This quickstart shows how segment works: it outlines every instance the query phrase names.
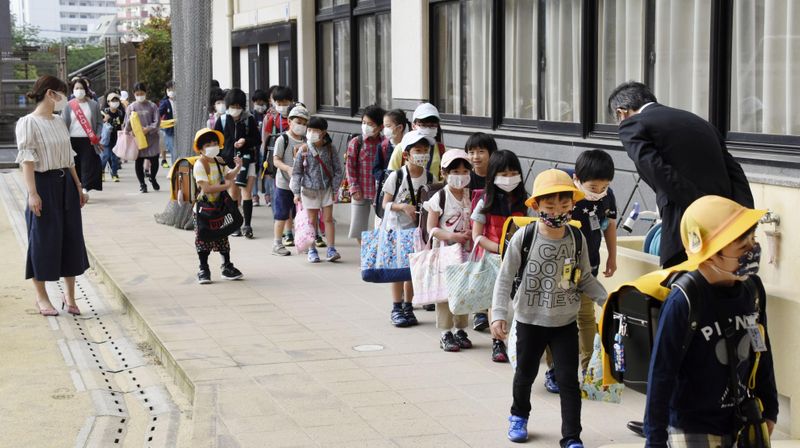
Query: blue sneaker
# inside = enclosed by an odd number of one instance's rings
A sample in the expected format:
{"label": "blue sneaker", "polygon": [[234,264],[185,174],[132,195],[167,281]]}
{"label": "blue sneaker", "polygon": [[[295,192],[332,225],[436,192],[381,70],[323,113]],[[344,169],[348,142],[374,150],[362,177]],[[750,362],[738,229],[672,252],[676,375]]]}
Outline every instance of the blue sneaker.
{"label": "blue sneaker", "polygon": [[406,317],[402,308],[400,307],[393,307],[391,314],[391,323],[395,326],[401,328],[410,326]]}
{"label": "blue sneaker", "polygon": [[545,382],[544,384],[547,391],[554,394],[559,394],[560,390],[556,380],[555,373],[555,369],[549,369],[545,374]]}
{"label": "blue sneaker", "polygon": [[308,261],[311,263],[318,263],[320,262],[320,258],[316,249],[312,248],[308,250]]}
{"label": "blue sneaker", "polygon": [[513,442],[519,443],[527,441],[528,437],[528,433],[527,428],[528,419],[523,418],[518,416],[511,415],[508,420],[509,420],[510,424],[508,432],[508,439]]}
{"label": "blue sneaker", "polygon": [[329,246],[327,250],[327,258],[326,258],[328,262],[333,262],[337,261],[341,259],[341,257],[337,250],[333,246]]}
{"label": "blue sneaker", "polygon": [[584,448],[584,446],[582,442],[578,440],[570,439],[572,440],[567,441],[565,445],[564,446],[563,444],[564,448]]}

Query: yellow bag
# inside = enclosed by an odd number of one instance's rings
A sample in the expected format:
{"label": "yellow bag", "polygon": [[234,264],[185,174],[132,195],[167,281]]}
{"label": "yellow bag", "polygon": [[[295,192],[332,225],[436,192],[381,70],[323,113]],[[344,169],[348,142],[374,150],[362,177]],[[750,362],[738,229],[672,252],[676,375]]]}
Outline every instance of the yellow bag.
{"label": "yellow bag", "polygon": [[175,125],[175,119],[167,119],[165,120],[161,120],[160,124],[160,128],[162,129],[166,129],[173,128]]}
{"label": "yellow bag", "polygon": [[148,144],[147,139],[142,126],[139,116],[136,111],[131,112],[130,121],[131,127],[138,147],[140,151],[148,148]]}

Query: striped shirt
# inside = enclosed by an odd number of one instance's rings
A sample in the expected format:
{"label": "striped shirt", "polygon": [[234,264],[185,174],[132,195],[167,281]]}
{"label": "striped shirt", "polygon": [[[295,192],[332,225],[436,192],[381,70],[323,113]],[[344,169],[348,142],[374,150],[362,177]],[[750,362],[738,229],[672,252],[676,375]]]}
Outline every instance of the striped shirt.
{"label": "striped shirt", "polygon": [[51,170],[73,167],[75,154],[71,146],[69,131],[64,121],[59,117],[55,115],[50,119],[30,114],[18,119],[16,126],[16,137],[18,153],[15,163],[34,162],[34,170],[38,172],[45,172]]}

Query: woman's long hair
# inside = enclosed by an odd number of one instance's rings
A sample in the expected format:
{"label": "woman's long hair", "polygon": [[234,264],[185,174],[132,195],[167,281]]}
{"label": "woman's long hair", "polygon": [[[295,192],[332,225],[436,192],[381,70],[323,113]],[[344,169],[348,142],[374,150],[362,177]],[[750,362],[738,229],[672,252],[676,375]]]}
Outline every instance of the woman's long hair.
{"label": "woman's long hair", "polygon": [[498,150],[491,155],[486,179],[486,183],[484,195],[484,207],[480,212],[488,215],[495,205],[499,196],[504,196],[508,195],[511,212],[525,210],[524,202],[527,198],[527,193],[524,183],[524,178],[514,190],[507,194],[496,186],[494,182],[498,172],[507,171],[519,171],[521,178],[523,175],[521,164],[518,158],[512,151],[506,150]]}

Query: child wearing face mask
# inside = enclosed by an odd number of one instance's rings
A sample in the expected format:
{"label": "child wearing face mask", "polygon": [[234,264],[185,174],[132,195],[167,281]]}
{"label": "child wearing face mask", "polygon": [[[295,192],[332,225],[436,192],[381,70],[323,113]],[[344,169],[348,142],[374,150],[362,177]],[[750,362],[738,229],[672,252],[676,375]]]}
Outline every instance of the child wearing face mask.
{"label": "child wearing face mask", "polygon": [[513,305],[517,337],[517,365],[513,382],[513,403],[509,420],[508,438],[514,442],[525,442],[528,437],[527,425],[531,407],[531,386],[537,375],[540,360],[546,346],[550,346],[556,363],[559,367],[556,372],[560,388],[562,448],[584,448],[581,439],[581,397],[578,379],[578,335],[576,321],[582,292],[601,305],[606,301],[606,291],[592,274],[585,239],[574,236],[581,232],[568,224],[574,204],[585,196],[575,186],[571,178],[561,170],[551,169],[538,174],[534,182],[532,195],[525,203],[539,213],[539,220],[514,233],[508,245],[493,292],[491,332],[495,339],[505,339],[509,331],[509,308]]}
{"label": "child wearing face mask", "polygon": [[[433,176],[426,169],[430,161],[430,147],[435,143],[432,137],[428,137],[417,130],[413,130],[405,135],[400,144],[403,149],[403,158],[405,166],[389,175],[383,187],[383,196],[384,220],[388,220],[386,226],[397,230],[413,228],[419,225],[420,199],[420,192],[426,185],[430,185],[433,181]],[[392,292],[393,308],[390,316],[392,324],[398,327],[405,327],[417,325],[418,321],[413,311],[413,287],[411,281],[392,283]]]}
{"label": "child wearing face mask", "polygon": [[234,88],[229,90],[225,96],[226,114],[221,116],[217,121],[214,129],[222,132],[225,137],[225,143],[221,156],[229,167],[233,167],[233,158],[238,157],[242,159],[242,169],[236,179],[235,184],[231,190],[231,197],[235,200],[242,199],[242,208],[244,219],[243,228],[231,235],[237,237],[242,235],[251,240],[254,236],[251,224],[253,207],[252,192],[256,179],[257,150],[261,142],[258,129],[255,120],[246,109],[247,103],[247,97],[242,90]]}
{"label": "child wearing face mask", "polygon": [[[576,162],[575,170],[563,170],[573,178],[576,187],[586,196],[576,204],[571,218],[581,223],[581,230],[587,243],[592,275],[597,277],[600,265],[600,242],[605,239],[608,256],[604,273],[605,278],[611,277],[616,270],[616,225],[617,209],[614,194],[609,186],[614,176],[614,165],[611,156],[602,150],[587,150],[580,154]],[[579,333],[581,370],[586,370],[592,355],[594,340],[597,329],[594,303],[585,294],[582,298],[577,321]],[[559,390],[551,354],[549,349],[546,354],[546,362],[549,368],[545,375],[545,388],[552,393],[558,393]]]}
{"label": "child wearing face mask", "polygon": [[[688,258],[687,266],[696,266],[696,270],[682,274],[662,305],[649,368],[645,423],[646,447],[689,446],[770,446],[763,439],[769,439],[777,420],[779,408],[770,339],[767,329],[766,303],[768,296],[758,275],[761,249],[755,238],[756,227],[766,211],[746,208],[727,198],[711,195],[698,198],[685,210],[680,223],[680,236]],[[734,440],[743,427],[740,412],[749,417],[758,413],[754,399],[760,400],[760,417],[764,419],[766,427],[755,443],[740,445]],[[736,370],[732,372],[729,359],[736,359]],[[739,442],[752,436],[742,432]],[[690,280],[688,288],[682,276]]]}
{"label": "child wearing face mask", "polygon": [[[441,181],[440,172],[440,161],[442,156],[445,152],[446,148],[443,142],[443,134],[441,129],[439,111],[435,106],[429,103],[422,103],[415,110],[412,116],[412,129],[416,130],[426,137],[430,137],[434,142],[429,149],[429,162],[426,168],[434,177],[435,182]],[[399,147],[395,147],[387,169],[394,171],[398,170],[404,165],[403,148]]]}
{"label": "child wearing face mask", "polygon": [[[233,186],[234,180],[242,168],[242,161],[238,157],[234,158],[234,169],[229,168],[226,163],[219,155],[225,140],[224,135],[219,131],[203,128],[196,133],[194,141],[194,151],[201,155],[193,167],[193,173],[199,188],[198,199],[205,197],[212,202],[218,201],[220,192],[229,190]],[[208,263],[209,254],[213,251],[219,252],[223,259],[222,271],[221,276],[226,280],[236,280],[241,279],[243,275],[232,263],[230,257],[230,246],[228,237],[212,241],[207,241],[200,239],[195,215],[195,244],[200,263],[199,271],[197,276],[199,285],[211,283],[210,269]]]}
{"label": "child wearing face mask", "polygon": [[362,132],[360,136],[354,138],[349,142],[346,154],[346,176],[351,196],[351,221],[349,231],[349,238],[357,240],[360,246],[361,238],[361,233],[368,230],[371,205],[376,195],[376,184],[372,169],[376,158],[379,153],[386,153],[389,139],[384,138],[382,133],[385,111],[378,106],[372,105],[365,108],[362,120]]}
{"label": "child wearing face mask", "polygon": [[[460,244],[465,252],[470,249],[471,235],[470,217],[471,201],[469,186],[472,166],[468,160],[467,152],[457,149],[452,149],[444,154],[442,161],[443,176],[446,180],[446,185],[422,205],[428,212],[427,226],[430,237],[449,244]],[[437,328],[441,330],[440,348],[447,352],[456,352],[473,347],[464,329],[468,326],[469,315],[454,315],[451,311],[448,303],[437,303],[435,307]]]}
{"label": "child wearing face mask", "polygon": [[103,153],[101,157],[101,169],[104,170],[107,164],[111,172],[111,177],[114,182],[120,182],[118,171],[120,167],[120,159],[113,153],[113,149],[116,145],[117,139],[117,132],[120,131],[125,120],[125,111],[122,107],[119,94],[115,91],[111,91],[106,97],[107,107],[102,110],[103,121],[111,125],[112,127],[109,144],[103,149]]}
{"label": "child wearing face mask", "polygon": [[207,124],[209,129],[214,129],[216,122],[220,116],[226,114],[225,99],[225,91],[217,87],[212,87],[209,96],[209,118]]}
{"label": "child wearing face mask", "polygon": [[267,115],[263,129],[262,137],[273,134],[279,134],[288,130],[289,124],[288,115],[292,107],[293,101],[293,92],[291,88],[287,86],[276,86],[272,91],[271,95],[273,107],[275,112]]}
{"label": "child wearing face mask", "polygon": [[289,113],[289,129],[276,139],[272,162],[277,170],[275,181],[275,196],[273,201],[274,223],[274,240],[271,254],[278,256],[290,256],[290,251],[285,248],[294,246],[294,239],[292,228],[295,210],[290,183],[293,169],[294,159],[297,149],[304,143],[307,130],[307,124],[310,117],[308,111],[305,107],[297,105]]}
{"label": "child wearing face mask", "polygon": [[[344,171],[340,160],[327,133],[328,123],[324,118],[314,117],[309,120],[306,135],[306,143],[298,148],[294,161],[291,182],[291,187],[294,197],[294,202],[303,206],[308,213],[309,220],[314,224],[318,223],[320,210],[325,227],[325,233],[328,244],[326,261],[334,262],[342,258],[335,247],[335,227],[333,219],[333,206],[336,201],[335,195],[344,177]],[[308,261],[317,264],[320,260],[316,247],[312,246],[308,252]]]}
{"label": "child wearing face mask", "polygon": [[[528,195],[522,182],[522,168],[519,160],[513,152],[506,150],[498,150],[493,153],[489,160],[483,196],[476,204],[471,217],[472,223],[472,236],[474,243],[479,246],[478,257],[482,256],[486,252],[494,254],[499,253],[499,244],[506,219],[511,216],[528,216],[528,208],[524,203]],[[491,359],[495,362],[508,362],[506,346],[503,339],[493,338]]]}
{"label": "child wearing face mask", "polygon": [[259,148],[257,156],[256,167],[256,181],[252,191],[253,195],[253,206],[256,207],[260,205],[259,191],[264,194],[264,203],[268,206],[270,205],[272,193],[274,185],[274,178],[263,174],[262,170],[265,154],[265,142],[263,133],[264,125],[268,108],[269,98],[267,92],[260,89],[256,89],[251,96],[252,108],[250,111],[256,122],[259,132],[262,137],[262,143]]}
{"label": "child wearing face mask", "polygon": [[[162,121],[175,119],[175,87],[174,82],[170,80],[165,85],[166,96],[159,102],[159,114]],[[161,162],[162,168],[169,168],[170,162],[174,163],[175,158],[174,149],[174,122],[168,126],[164,127],[162,130],[165,142],[165,147],[166,151],[161,153]],[[165,159],[168,153],[171,160],[169,162]]]}

